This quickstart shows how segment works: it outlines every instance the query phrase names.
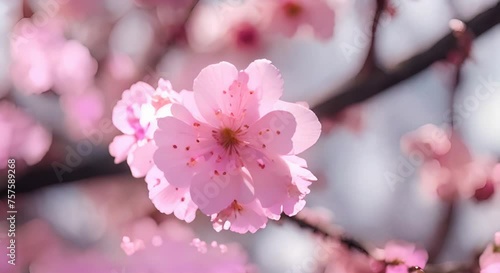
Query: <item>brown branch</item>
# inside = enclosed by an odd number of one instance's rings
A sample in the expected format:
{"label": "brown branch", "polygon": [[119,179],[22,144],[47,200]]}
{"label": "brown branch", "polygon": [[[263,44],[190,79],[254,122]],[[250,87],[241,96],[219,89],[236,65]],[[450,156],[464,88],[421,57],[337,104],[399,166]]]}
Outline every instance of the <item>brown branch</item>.
{"label": "brown branch", "polygon": [[[328,117],[336,114],[351,105],[362,102],[372,97],[385,91],[391,87],[421,72],[437,61],[444,60],[451,50],[457,49],[458,42],[453,32],[450,32],[427,50],[403,62],[394,68],[387,71],[376,71],[371,75],[362,81],[351,81],[338,91],[334,95],[313,107],[313,111],[320,117]],[[478,37],[493,27],[500,23],[500,2],[493,7],[485,11],[466,23],[474,37]]]}
{"label": "brown branch", "polygon": [[372,24],[371,29],[371,34],[369,48],[366,58],[358,75],[362,76],[363,75],[370,73],[378,69],[375,53],[376,49],[376,36],[379,25],[380,19],[386,7],[387,0],[376,0],[376,10],[375,10]]}
{"label": "brown branch", "polygon": [[437,259],[443,248],[449,236],[449,231],[452,226],[455,212],[455,206],[454,201],[450,201],[447,205],[446,210],[444,216],[441,221],[433,238],[433,243],[429,250],[429,263],[433,262]]}
{"label": "brown branch", "polygon": [[[377,258],[372,255],[372,251],[357,240],[347,236],[345,234],[326,227],[317,225],[306,220],[295,216],[292,217],[282,214],[281,218],[296,224],[300,227],[311,231],[316,234],[335,240],[339,242],[348,249],[357,251],[365,255],[369,258],[377,260]],[[451,263],[433,264],[430,259],[424,270],[416,266],[408,268],[408,273],[478,273],[476,269],[478,268],[478,258],[477,256],[473,263]],[[452,213],[452,208],[449,212]]]}
{"label": "brown branch", "polygon": [[297,216],[292,217],[282,214],[282,219],[285,219],[298,225],[299,227],[311,230],[313,233],[337,240],[348,249],[353,250],[359,251],[367,256],[371,256],[370,251],[364,245],[352,238],[348,237],[344,234],[332,231],[313,224],[303,219],[296,217]]}

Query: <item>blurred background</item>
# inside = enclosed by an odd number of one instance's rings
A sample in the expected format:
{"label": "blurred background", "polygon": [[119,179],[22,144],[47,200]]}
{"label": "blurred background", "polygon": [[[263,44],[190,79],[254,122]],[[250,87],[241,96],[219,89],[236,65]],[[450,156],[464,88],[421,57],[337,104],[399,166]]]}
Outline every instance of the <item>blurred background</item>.
{"label": "blurred background", "polygon": [[[118,132],[111,123],[111,111],[123,92],[139,80],[155,86],[160,77],[170,80],[175,90],[191,90],[193,80],[203,67],[226,60],[243,70],[253,59],[268,58],[281,71],[285,84],[284,101],[306,101],[312,108],[359,84],[380,76],[380,71],[399,71],[401,64],[422,52],[421,60],[433,54],[429,49],[445,36],[464,34],[465,38],[457,38],[464,46],[437,54],[431,65],[412,71],[408,77],[385,88],[369,96],[370,90],[361,90],[358,98],[341,105],[342,109],[320,110],[325,130],[319,142],[304,154],[311,170],[318,178],[307,197],[307,207],[316,209],[351,236],[372,246],[381,247],[390,239],[407,240],[431,250],[437,238],[446,237],[435,261],[459,261],[469,259],[482,250],[500,228],[500,198],[497,193],[481,203],[470,198],[457,200],[453,206],[453,217],[447,217],[450,205],[422,187],[419,165],[405,165],[409,158],[400,149],[400,138],[428,123],[443,127],[450,124],[450,111],[460,114],[453,125],[474,157],[499,159],[500,148],[500,28],[494,24],[476,35],[479,28],[459,29],[449,20],[456,19],[466,22],[498,4],[496,0],[389,0],[382,11],[372,45],[374,15],[380,9],[376,0],[331,0],[326,3],[334,12],[333,35],[319,38],[311,28],[302,28],[291,37],[273,29],[273,19],[266,20],[266,9],[249,0],[204,0],[197,2],[186,0],[0,0],[0,11],[0,166],[2,194],[2,215],[6,210],[7,158],[16,158],[16,191],[18,252],[19,264],[14,271],[2,261],[1,272],[34,272],[32,266],[41,260],[45,247],[54,243],[80,251],[100,248],[116,239],[114,234],[124,226],[144,217],[151,217],[158,222],[175,217],[160,214],[148,198],[147,186],[143,179],[134,179],[125,163],[115,165],[107,147]],[[190,226],[198,237],[205,241],[239,242],[248,253],[250,263],[255,264],[261,272],[316,272],[314,253],[318,245],[308,232],[289,222],[278,223],[271,221],[266,228],[254,234],[239,235],[228,231],[214,232],[207,217],[198,217]],[[449,218],[446,236],[438,235],[444,220]],[[478,89],[486,90],[487,96],[477,97]],[[2,216],[2,231],[9,225]],[[6,242],[5,232],[1,232],[0,239]],[[321,21],[328,26],[330,20],[325,18]]]}

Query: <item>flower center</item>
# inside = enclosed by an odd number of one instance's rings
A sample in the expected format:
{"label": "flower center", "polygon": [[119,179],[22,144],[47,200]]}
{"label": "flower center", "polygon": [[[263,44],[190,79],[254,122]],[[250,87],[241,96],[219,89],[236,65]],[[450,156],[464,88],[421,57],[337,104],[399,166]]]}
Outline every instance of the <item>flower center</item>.
{"label": "flower center", "polygon": [[240,142],[238,138],[237,137],[238,131],[236,131],[236,132],[229,128],[225,128],[221,130],[220,131],[220,135],[219,142],[222,147],[226,150],[232,151]]}
{"label": "flower center", "polygon": [[500,245],[495,245],[494,243],[493,248],[493,252],[496,253],[500,253]]}
{"label": "flower center", "polygon": [[152,100],[152,104],[155,109],[158,110],[164,106],[172,102],[170,100],[168,97],[163,96],[159,94],[157,94],[153,96]]}
{"label": "flower center", "polygon": [[401,260],[397,259],[394,260],[389,262],[386,262],[386,264],[391,266],[395,266],[400,265],[405,263]]}
{"label": "flower center", "polygon": [[296,17],[298,16],[302,13],[303,9],[300,5],[294,2],[287,2],[283,7],[287,16],[292,17]]}

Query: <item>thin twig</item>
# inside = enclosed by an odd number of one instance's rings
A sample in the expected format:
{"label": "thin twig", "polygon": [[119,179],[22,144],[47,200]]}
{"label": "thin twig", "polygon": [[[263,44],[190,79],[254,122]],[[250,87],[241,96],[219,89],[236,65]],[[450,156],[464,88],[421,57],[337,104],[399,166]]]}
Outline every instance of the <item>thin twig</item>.
{"label": "thin twig", "polygon": [[[313,107],[313,111],[320,117],[328,117],[333,116],[349,106],[366,100],[385,91],[403,81],[416,75],[436,62],[445,59],[451,50],[457,49],[458,42],[453,32],[450,32],[431,47],[426,50],[403,62],[394,68],[387,71],[376,71],[362,81],[354,80],[348,83],[342,88],[333,93],[335,94]],[[493,7],[481,13],[466,23],[470,31],[477,38],[493,27],[500,23],[500,2]]]}

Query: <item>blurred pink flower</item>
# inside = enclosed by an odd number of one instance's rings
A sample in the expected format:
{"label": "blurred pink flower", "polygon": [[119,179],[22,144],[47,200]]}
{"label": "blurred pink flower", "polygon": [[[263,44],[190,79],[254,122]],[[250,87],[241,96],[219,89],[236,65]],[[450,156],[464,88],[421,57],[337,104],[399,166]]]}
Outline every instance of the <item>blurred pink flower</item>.
{"label": "blurred pink flower", "polygon": [[500,232],[496,232],[498,233],[495,233],[494,242],[488,245],[484,252],[483,253],[480,257],[479,262],[481,270],[481,273],[489,272],[500,272],[500,271],[495,271],[494,269],[500,267]]}
{"label": "blurred pink flower", "polygon": [[187,26],[187,33],[189,42],[191,47],[198,51],[215,51],[220,49],[229,48],[239,50],[241,55],[241,50],[247,50],[247,52],[255,52],[261,49],[264,41],[263,32],[269,12],[269,8],[273,5],[269,2],[262,2],[258,0],[246,0],[236,5],[232,5],[225,3],[216,3],[215,6],[208,4],[202,4],[197,7],[196,14]]}
{"label": "blurred pink flower", "polygon": [[356,104],[347,108],[339,113],[335,116],[331,118],[326,118],[321,120],[323,127],[325,132],[328,133],[341,127],[345,127],[350,131],[354,133],[361,133],[364,127],[363,106],[358,104]]}
{"label": "blurred pink flower", "polygon": [[181,8],[186,8],[192,5],[194,1],[195,0],[135,0],[135,3],[141,6],[155,6],[153,7],[162,6],[167,6],[170,8],[178,9]]}
{"label": "blurred pink flower", "polygon": [[[262,208],[270,209],[265,213],[271,215],[281,213],[282,209],[291,214],[296,213],[302,205],[295,206],[307,192],[305,180],[315,180],[314,176],[304,168],[305,161],[293,156],[307,149],[317,141],[321,132],[321,126],[315,114],[307,108],[300,105],[279,100],[283,91],[283,81],[277,69],[268,60],[256,60],[243,71],[238,71],[232,64],[225,62],[209,66],[202,70],[194,82],[194,93],[185,93],[182,104],[172,104],[172,116],[159,119],[158,123],[159,129],[154,136],[158,149],[154,155],[154,161],[169,183],[180,188],[190,188],[191,198],[203,213],[210,215],[220,213],[227,209],[244,207],[256,200]],[[290,165],[287,160],[294,163]]]}
{"label": "blurred pink flower", "polygon": [[480,273],[496,273],[500,272],[500,263],[496,263],[498,264],[494,264],[485,268],[481,269]]}
{"label": "blurred pink flower", "polygon": [[9,102],[5,101],[0,101],[0,130],[2,133],[2,140],[0,146],[0,169],[7,168],[7,159],[12,158],[19,160],[23,160],[29,165],[33,165],[39,162],[48,151],[52,141],[52,137],[49,132],[25,113]]}
{"label": "blurred pink flower", "polygon": [[[126,227],[125,226],[118,236],[111,235],[104,239],[101,246],[92,246],[82,249],[74,246],[62,239],[52,232],[43,232],[44,236],[50,235],[50,239],[34,245],[32,241],[23,243],[23,250],[27,244],[36,247],[36,251],[31,251],[29,260],[23,259],[22,265],[34,272],[41,273],[67,272],[76,273],[104,273],[117,272],[140,273],[146,272],[155,273],[199,272],[216,273],[241,273],[254,272],[254,266],[248,263],[247,256],[244,250],[237,243],[225,244],[220,244],[216,242],[207,243],[196,238],[192,230],[175,221],[165,221],[158,225],[153,219],[146,218],[135,221]],[[35,240],[41,241],[36,235]]]}
{"label": "blurred pink flower", "polygon": [[85,20],[92,16],[100,15],[105,14],[106,10],[106,5],[104,1],[100,0],[66,0],[60,1],[61,3],[59,6],[60,10],[60,14],[67,18],[79,20]]}
{"label": "blurred pink flower", "polygon": [[[191,230],[174,221],[167,221],[162,223],[158,226],[152,219],[145,219],[137,222],[133,225],[128,233],[123,237],[122,244],[122,248],[128,256],[125,266],[128,272],[197,272],[220,273],[245,273],[252,268],[247,263],[247,258],[246,254],[238,244],[219,244],[214,241],[209,244],[194,237]],[[175,257],[175,259],[167,259],[164,257]]]}
{"label": "blurred pink flower", "polygon": [[134,177],[144,177],[153,165],[152,155],[156,149],[153,139],[153,135],[157,127],[156,122],[156,118],[162,116],[170,115],[170,110],[169,105],[177,99],[178,95],[172,88],[170,82],[160,79],[156,90],[147,83],[141,82],[132,85],[130,89],[123,92],[122,99],[118,101],[113,110],[112,120],[114,125],[124,134],[115,137],[109,148],[110,154],[115,157],[115,163],[118,164],[126,159],[129,166]]}
{"label": "blurred pink flower", "polygon": [[[485,187],[489,181],[495,181],[500,178],[493,177],[495,164],[491,160],[486,160],[473,158],[465,144],[456,132],[448,132],[434,125],[428,124],[404,136],[401,141],[402,150],[412,158],[418,157],[421,162],[420,176],[424,187],[432,192],[436,192],[441,199],[448,201],[458,197],[467,198],[473,197],[476,193],[476,191]],[[488,193],[483,193],[482,195],[478,195],[478,199],[492,196]]]}
{"label": "blurred pink flower", "polygon": [[329,258],[325,266],[324,273],[373,273],[377,272],[372,269],[372,259],[368,257],[364,254],[357,251],[351,250],[346,248],[346,247],[335,241],[336,242],[327,242],[328,252],[330,253]]}
{"label": "blurred pink flower", "polygon": [[105,107],[101,91],[93,88],[80,94],[73,94],[71,93],[61,96],[60,101],[61,107],[65,114],[65,119],[69,134],[74,139],[79,139],[85,136],[85,132],[92,130],[97,126],[104,114],[104,107]]}
{"label": "blurred pink flower", "polygon": [[52,89],[60,94],[65,93],[77,93],[81,92],[91,85],[94,76],[97,70],[97,63],[90,54],[89,50],[77,41],[65,39],[62,23],[55,21],[49,21],[44,24],[35,24],[29,19],[21,19],[13,29],[11,43],[11,65],[10,69],[13,83],[18,90],[30,94],[38,94]]}
{"label": "blurred pink flower", "polygon": [[426,265],[428,258],[427,252],[423,249],[419,249],[413,244],[408,243],[404,242],[399,242],[391,241],[386,244],[384,251],[384,260],[387,266],[386,269],[386,273],[407,273],[409,267],[413,267],[417,266],[423,269]]}
{"label": "blurred pink flower", "polygon": [[335,15],[334,11],[325,0],[276,0],[272,22],[271,29],[282,33],[289,37],[294,36],[302,25],[311,26],[316,37],[323,40],[327,40],[333,36],[334,28]]}

